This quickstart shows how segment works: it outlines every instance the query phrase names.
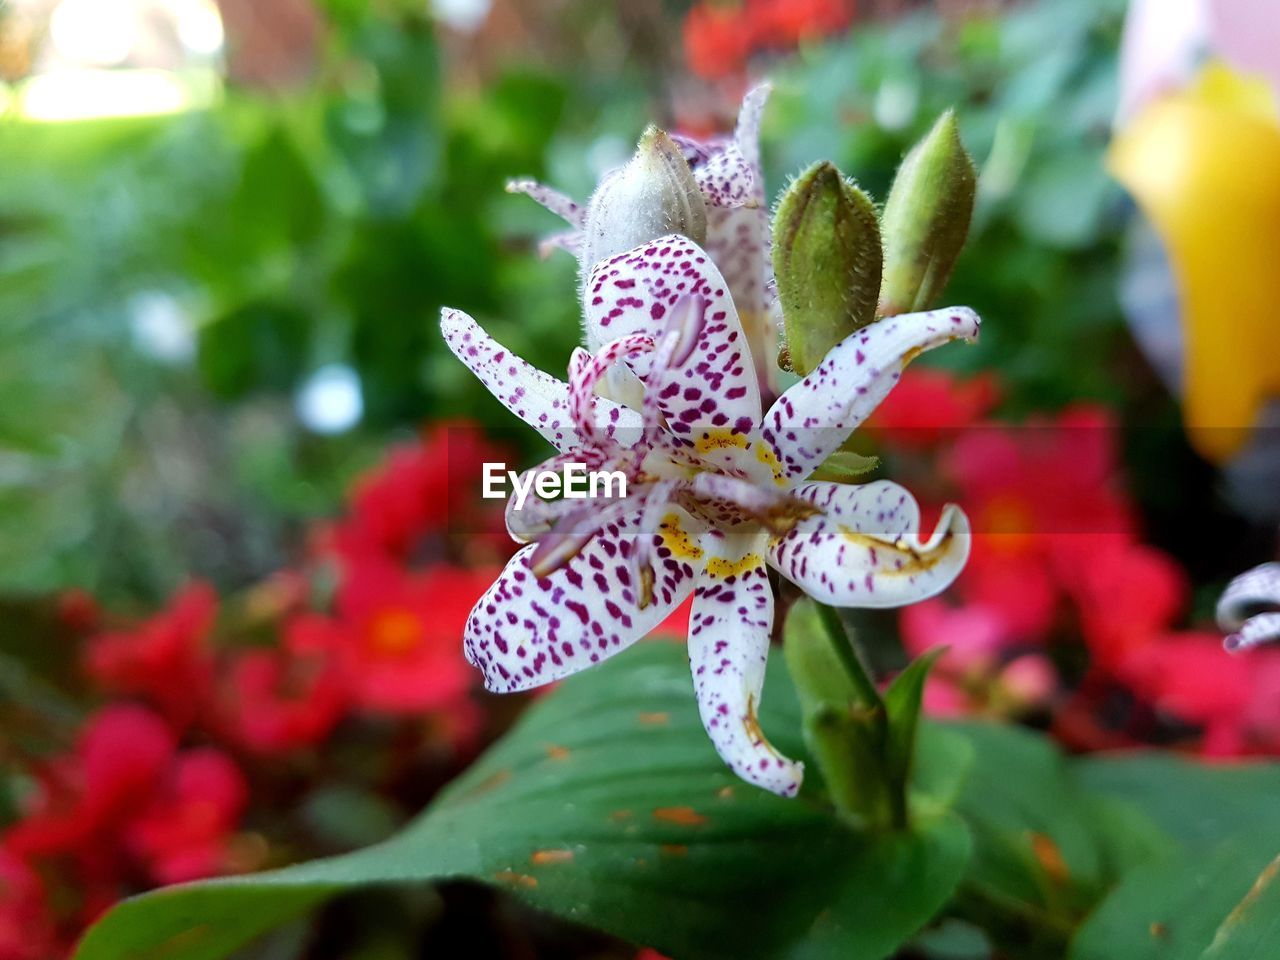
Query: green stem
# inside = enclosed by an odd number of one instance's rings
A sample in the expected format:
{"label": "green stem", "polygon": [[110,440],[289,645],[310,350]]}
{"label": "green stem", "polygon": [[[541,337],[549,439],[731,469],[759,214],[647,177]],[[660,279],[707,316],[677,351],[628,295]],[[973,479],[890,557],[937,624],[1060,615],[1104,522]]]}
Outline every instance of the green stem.
{"label": "green stem", "polygon": [[840,616],[834,608],[817,602],[816,607],[828,639],[848,676],[854,685],[861,705],[870,710],[875,710],[883,717],[884,707],[882,699],[859,652],[852,642]]}

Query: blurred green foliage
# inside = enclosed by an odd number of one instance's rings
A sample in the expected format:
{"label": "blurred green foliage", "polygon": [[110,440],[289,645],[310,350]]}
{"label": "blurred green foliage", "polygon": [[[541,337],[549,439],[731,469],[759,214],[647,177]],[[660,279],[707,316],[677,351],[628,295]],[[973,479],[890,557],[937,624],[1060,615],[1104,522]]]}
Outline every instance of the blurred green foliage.
{"label": "blurred green foliage", "polygon": [[[1010,387],[1010,410],[1050,409],[1072,399],[1119,400],[1114,372],[1106,359],[1123,336],[1116,296],[1121,229],[1125,207],[1121,190],[1108,176],[1102,164],[1116,102],[1116,55],[1126,2],[1122,0],[1049,0],[1019,5],[1003,13],[951,21],[923,13],[881,29],[859,31],[846,42],[809,50],[796,68],[782,73],[766,130],[777,174],[794,173],[815,156],[830,157],[883,204],[897,163],[945,109],[955,108],[965,145],[979,165],[978,200],[970,238],[944,299],[971,305],[989,320],[976,350],[951,351],[942,361],[960,369],[996,371]],[[1084,345],[1095,363],[1080,363]]]}
{"label": "blurred green foliage", "polygon": [[[535,240],[559,225],[554,217],[501,189],[509,176],[538,175],[581,198],[606,167],[623,159],[645,121],[698,101],[665,71],[679,49],[673,13],[665,36],[635,12],[571,4],[540,28],[547,51],[473,73],[450,63],[421,4],[331,2],[329,30],[316,77],[305,89],[273,97],[231,89],[217,109],[167,118],[41,125],[11,120],[0,128],[0,593],[35,593],[79,583],[107,598],[154,599],[191,574],[234,587],[287,562],[306,521],[330,512],[353,475],[423,420],[463,414],[511,429],[504,412],[442,348],[434,319],[444,303],[472,311],[506,344],[549,370],[560,368],[577,335],[576,264],[564,253],[540,262]],[[996,370],[1009,385],[1009,412],[1057,406],[1077,397],[1122,400],[1116,365],[1133,362],[1115,305],[1123,198],[1101,167],[1114,101],[1114,63],[1124,0],[1042,0],[999,14],[949,20],[928,12],[808,48],[772,71],[779,88],[765,118],[769,194],[816,157],[829,157],[882,201],[901,155],[951,105],[981,172],[974,232],[947,296],[990,317],[980,346],[943,359],[968,370]],[[349,364],[360,376],[365,413],[358,429],[328,438],[304,430],[293,410],[293,396],[313,371],[329,363]],[[160,309],[188,318],[195,332],[191,359],[164,362],[139,349],[139,318]],[[625,65],[598,40],[605,28],[627,41]]]}

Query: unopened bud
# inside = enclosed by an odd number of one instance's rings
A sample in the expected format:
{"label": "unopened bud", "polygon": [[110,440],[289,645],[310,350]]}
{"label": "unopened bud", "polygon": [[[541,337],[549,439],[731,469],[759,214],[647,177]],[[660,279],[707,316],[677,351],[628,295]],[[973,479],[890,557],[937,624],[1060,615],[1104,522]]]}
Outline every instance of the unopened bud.
{"label": "unopened bud", "polygon": [[586,216],[581,264],[584,276],[600,261],[651,240],[673,233],[681,234],[701,245],[706,243],[707,220],[705,200],[682,152],[665,132],[651,126],[640,139],[635,154],[626,165],[607,176],[599,185],[590,200]]}
{"label": "unopened bud", "polygon": [[948,111],[941,116],[929,134],[909,152],[899,169],[884,210],[882,225],[885,249],[884,282],[880,295],[880,315],[887,316],[926,309],[945,288],[968,235],[976,191],[976,171],[972,160],[962,144],[953,112]]}
{"label": "unopened bud", "polygon": [[816,367],[832,347],[874,319],[882,273],[882,249],[876,210],[871,200],[833,165],[824,161],[812,166],[790,185],[780,200],[775,214],[772,256],[784,322],[790,369],[803,376]]}

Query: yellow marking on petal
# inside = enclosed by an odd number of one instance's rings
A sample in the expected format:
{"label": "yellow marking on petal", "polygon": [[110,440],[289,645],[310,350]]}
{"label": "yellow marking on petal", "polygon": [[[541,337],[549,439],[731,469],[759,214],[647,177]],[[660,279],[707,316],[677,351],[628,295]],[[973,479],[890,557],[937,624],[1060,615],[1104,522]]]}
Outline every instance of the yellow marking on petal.
{"label": "yellow marking on petal", "polygon": [[786,472],[773,448],[767,443],[760,442],[755,444],[755,453],[757,460],[771,470],[776,484],[784,487],[787,483]]}
{"label": "yellow marking on petal", "polygon": [[747,700],[746,713],[742,721],[745,730],[753,745],[764,747],[776,759],[785,759],[773,746],[766,737],[759,723],[754,695],[749,694]]}
{"label": "yellow marking on petal", "polygon": [[902,357],[902,364],[904,368],[924,352],[925,348],[921,346],[915,346],[906,351]]}
{"label": "yellow marking on petal", "polygon": [[714,578],[724,578],[740,575],[746,571],[758,568],[763,562],[759,554],[752,553],[732,561],[718,557],[714,557],[709,560],[705,568],[707,574]]}
{"label": "yellow marking on petal", "polygon": [[669,723],[670,717],[669,713],[665,712],[643,712],[638,715],[639,723],[646,726],[663,726]]}
{"label": "yellow marking on petal", "polygon": [[699,453],[707,453],[714,450],[730,448],[746,449],[748,445],[748,439],[744,434],[723,428],[704,430],[695,442],[695,446]]}
{"label": "yellow marking on petal", "polygon": [[659,527],[659,534],[663,546],[670,550],[674,556],[680,559],[695,561],[700,560],[704,554],[703,550],[683,527],[680,517],[676,514],[670,513],[665,516]]}
{"label": "yellow marking on petal", "polygon": [[548,744],[545,749],[549,759],[556,761],[563,761],[568,759],[570,755],[570,750],[563,746],[552,744]]}
{"label": "yellow marking on petal", "polygon": [[876,576],[904,576],[927,572],[943,560],[953,539],[953,531],[948,529],[936,545],[927,551],[918,550],[904,539],[890,541],[857,531],[841,525],[839,531],[847,541],[870,551],[886,551],[905,558],[901,566],[890,567],[878,562]]}

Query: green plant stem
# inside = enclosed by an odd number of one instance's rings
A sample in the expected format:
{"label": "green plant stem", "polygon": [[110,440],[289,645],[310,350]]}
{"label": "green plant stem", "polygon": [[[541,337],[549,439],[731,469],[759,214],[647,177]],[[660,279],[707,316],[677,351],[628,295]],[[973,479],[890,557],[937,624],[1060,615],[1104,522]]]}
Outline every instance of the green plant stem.
{"label": "green plant stem", "polygon": [[818,613],[832,647],[855,687],[860,704],[868,710],[875,710],[883,718],[884,706],[881,696],[866,667],[859,652],[854,645],[837,611],[833,608],[817,602]]}

